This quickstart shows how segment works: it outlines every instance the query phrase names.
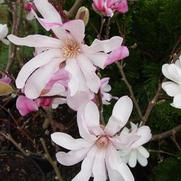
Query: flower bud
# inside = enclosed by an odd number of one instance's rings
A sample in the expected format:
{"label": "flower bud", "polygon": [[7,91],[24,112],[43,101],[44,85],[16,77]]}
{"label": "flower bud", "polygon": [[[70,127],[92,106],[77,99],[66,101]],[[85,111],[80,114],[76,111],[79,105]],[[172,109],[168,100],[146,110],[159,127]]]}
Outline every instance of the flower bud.
{"label": "flower bud", "polygon": [[86,26],[89,20],[89,12],[88,8],[87,8],[83,6],[81,7],[80,7],[76,15],[75,19],[80,19],[84,21],[85,26]]}

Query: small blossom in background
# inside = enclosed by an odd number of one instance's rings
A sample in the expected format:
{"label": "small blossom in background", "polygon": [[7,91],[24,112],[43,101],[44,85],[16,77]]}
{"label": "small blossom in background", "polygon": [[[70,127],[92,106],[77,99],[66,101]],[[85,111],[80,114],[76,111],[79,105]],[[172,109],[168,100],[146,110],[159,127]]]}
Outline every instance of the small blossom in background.
{"label": "small blossom in background", "polygon": [[112,181],[117,181],[121,180],[128,181],[133,181],[134,177],[126,164],[121,158],[118,150],[122,150],[135,149],[145,143],[143,140],[143,137],[149,135],[149,140],[151,135],[150,130],[147,126],[140,127],[134,134],[129,134],[122,136],[118,134],[120,130],[124,127],[127,122],[132,111],[133,105],[131,100],[128,96],[124,96],[119,99],[115,105],[111,116],[106,126],[101,126],[99,122],[100,121],[99,112],[97,107],[95,103],[91,102],[81,106],[78,111],[77,116],[77,121],[80,134],[82,138],[76,139],[72,138],[70,135],[60,132],[53,133],[51,136],[52,140],[58,145],[70,150],[72,150],[67,153],[63,152],[58,152],[56,155],[58,162],[64,165],[69,166],[73,165],[83,160],[81,170],[71,181],[79,181],[81,180],[88,181],[91,176],[96,180],[106,181],[108,178]]}
{"label": "small blossom in background", "polygon": [[[84,42],[85,32],[85,26],[82,20],[73,20],[66,23],[60,26],[62,22],[61,18],[59,14],[53,6],[46,0],[35,0],[34,3],[37,9],[44,18],[42,22],[50,22],[45,24],[49,26],[52,30],[56,36],[56,38],[49,37],[42,35],[30,35],[24,38],[19,38],[13,35],[9,35],[8,39],[15,44],[38,48],[44,50],[37,55],[23,66],[23,67],[20,71],[16,80],[16,84],[17,88],[21,89],[25,89],[25,94],[28,98],[33,99],[39,97],[39,93],[43,90],[45,86],[55,72],[58,71],[59,67],[63,64],[65,69],[70,75],[70,80],[68,84],[68,88],[71,95],[72,96],[76,95],[79,92],[86,92],[91,91],[97,93],[100,87],[100,78],[97,76],[96,71],[97,67],[104,69],[107,65],[116,61],[114,54],[112,61],[110,56],[115,50],[117,54],[121,53],[117,49],[120,48],[123,40],[121,37],[115,36],[108,40],[100,41],[102,40],[94,40],[91,46],[87,46]],[[124,54],[122,58],[128,54]],[[32,84],[28,84],[29,81]],[[116,57],[120,57],[120,55]]]}
{"label": "small blossom in background", "polygon": [[27,2],[24,4],[24,8],[27,12],[26,20],[27,19],[29,21],[33,21],[31,20],[35,19],[35,17],[33,12],[34,10],[33,11],[34,6],[33,8],[33,3],[31,2]]}
{"label": "small blossom in background", "polygon": [[126,13],[128,10],[128,5],[127,0],[93,0],[93,4],[92,5],[94,10],[100,14],[103,14],[101,15],[111,17],[113,16],[115,11],[122,13]]}
{"label": "small blossom in background", "polygon": [[139,137],[139,139],[130,145],[128,149],[123,151],[124,150],[120,150],[120,154],[122,159],[131,167],[135,167],[137,162],[138,161],[141,166],[145,166],[148,164],[148,160],[147,160],[150,154],[149,153],[142,145],[148,142],[151,138],[152,137],[150,128],[147,126],[143,126],[139,127],[138,125],[131,122],[131,127],[130,131],[129,129],[125,127],[122,131],[120,135],[120,137],[124,137],[130,135],[137,137]]}
{"label": "small blossom in background", "polygon": [[7,24],[0,24],[0,42],[1,40],[4,44],[9,45],[9,42],[6,38],[8,34],[8,29]]}
{"label": "small blossom in background", "polygon": [[168,64],[164,64],[162,67],[162,72],[163,74],[166,78],[171,80],[172,81],[167,81],[162,83],[162,87],[165,92],[170,96],[173,97],[173,101],[171,105],[176,108],[177,108],[181,109],[181,55],[178,60],[174,63]]}

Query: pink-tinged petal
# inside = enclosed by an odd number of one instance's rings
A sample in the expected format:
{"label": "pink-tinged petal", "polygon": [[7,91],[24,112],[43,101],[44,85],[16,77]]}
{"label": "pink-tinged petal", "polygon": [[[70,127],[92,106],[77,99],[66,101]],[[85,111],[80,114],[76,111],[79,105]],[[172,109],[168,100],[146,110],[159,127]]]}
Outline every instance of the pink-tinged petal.
{"label": "pink-tinged petal", "polygon": [[[111,145],[109,145],[109,146],[106,157],[106,165],[108,165],[108,173],[111,178],[111,181],[113,181],[113,178],[115,179],[114,181],[119,181],[118,179],[126,181],[134,181],[134,178],[130,170],[127,165],[123,162],[121,161],[118,151]],[[119,176],[120,174],[120,178]]]}
{"label": "pink-tinged petal", "polygon": [[70,96],[74,96],[78,91],[83,91],[87,92],[88,90],[88,88],[85,83],[85,79],[82,72],[81,72],[80,68],[77,63],[77,60],[73,59],[71,59],[67,61],[66,62],[65,70],[69,72],[70,74],[70,80],[68,84],[68,87],[70,91]]}
{"label": "pink-tinged petal", "polygon": [[116,8],[117,11],[121,13],[126,13],[128,10],[128,4],[127,0],[122,0]]}
{"label": "pink-tinged petal", "polygon": [[39,97],[53,74],[54,73],[58,70],[60,61],[58,60],[60,59],[53,59],[51,63],[48,64],[41,67],[34,72],[33,73],[27,80],[25,86],[24,92],[27,97],[33,99],[35,99]]}
{"label": "pink-tinged petal", "polygon": [[34,0],[34,3],[36,7],[39,12],[43,17],[43,18],[48,20],[52,22],[57,22],[62,23],[62,20],[59,13],[58,12],[51,3],[48,2],[48,0]]}
{"label": "pink-tinged petal", "polygon": [[105,130],[109,135],[113,135],[117,133],[127,122],[131,114],[133,108],[133,104],[131,99],[127,96],[123,96],[118,100],[113,109],[113,111],[108,123],[105,128]]}
{"label": "pink-tinged petal", "polygon": [[52,59],[61,57],[60,50],[56,49],[54,50],[49,50],[40,54],[39,54],[25,64],[20,71],[16,80],[16,84],[17,88],[23,88],[25,84],[26,81],[31,74],[38,68],[45,65],[51,61]]}
{"label": "pink-tinged petal", "polygon": [[107,179],[106,167],[105,162],[105,151],[104,149],[102,150],[98,150],[96,154],[92,170],[94,179],[94,181],[106,181]]}
{"label": "pink-tinged petal", "polygon": [[19,96],[17,99],[16,103],[16,107],[21,115],[24,116],[31,112],[38,111],[38,107],[36,103],[36,102],[33,101],[33,100],[26,98],[28,97],[23,96]]}
{"label": "pink-tinged petal", "polygon": [[52,134],[51,133],[51,138],[53,142],[54,142],[58,145],[69,150],[77,150],[89,147],[92,145],[83,139],[79,138],[80,139],[75,139],[69,135],[61,132],[56,132]]}
{"label": "pink-tinged petal", "polygon": [[21,38],[11,34],[12,35],[8,35],[8,40],[17,45],[20,45],[32,47],[38,47],[55,48],[60,48],[62,43],[61,42],[59,39],[54,38],[42,35],[31,35]]}
{"label": "pink-tinged petal", "polygon": [[137,141],[133,143],[131,147],[132,149],[137,148],[142,145],[146,143],[150,140],[152,136],[150,128],[147,126],[143,126],[139,128],[138,129],[136,133],[137,136],[141,136],[140,137]]}
{"label": "pink-tinged petal", "polygon": [[91,93],[87,92],[78,91],[74,96],[70,96],[70,94],[67,95],[67,103],[69,107],[76,111],[77,111],[82,104],[86,104],[88,102],[92,99],[93,99],[94,95],[90,92]]}
{"label": "pink-tinged petal", "polygon": [[77,56],[77,61],[79,65],[81,70],[83,73],[86,80],[86,83],[87,85],[90,89],[92,91],[95,93],[97,93],[100,87],[100,79],[95,72],[96,72],[96,68],[93,65],[89,60],[88,58],[82,55],[81,54],[78,58]]}
{"label": "pink-tinged petal", "polygon": [[90,148],[89,147],[87,148],[82,149],[78,150],[71,151],[67,152],[69,153],[61,152],[56,153],[56,157],[58,162],[63,165],[68,166],[70,166],[78,163],[84,159],[86,155]]}
{"label": "pink-tinged petal", "polygon": [[77,114],[77,121],[79,132],[81,137],[85,139],[87,141],[91,143],[96,143],[94,142],[98,139],[97,138],[94,134],[91,134],[89,128],[88,130],[88,126],[85,120],[85,108],[86,104],[82,104],[79,108]]}
{"label": "pink-tinged petal", "polygon": [[38,106],[47,107],[49,107],[50,106],[52,102],[52,98],[38,98],[40,99],[36,99],[35,102],[36,102]]}
{"label": "pink-tinged petal", "polygon": [[109,55],[105,63],[105,68],[108,64],[109,65],[118,61],[119,60],[121,60],[129,56],[129,51],[127,47],[125,46],[121,46],[121,47],[117,49],[112,51]]}
{"label": "pink-tinged petal", "polygon": [[83,21],[81,20],[73,20],[69,21],[63,24],[63,28],[67,31],[70,32],[70,33],[75,40],[80,43],[82,42],[85,36],[85,25]]}
{"label": "pink-tinged petal", "polygon": [[74,181],[89,181],[90,176],[91,178],[92,173],[92,169],[95,157],[96,153],[97,155],[97,149],[95,145],[94,148],[93,146],[89,152],[88,152],[86,157],[83,161],[81,167],[81,171],[71,180]]}
{"label": "pink-tinged petal", "polygon": [[95,39],[92,44],[89,48],[91,49],[88,51],[94,53],[92,54],[99,52],[104,51],[102,52],[108,53],[120,47],[123,41],[123,38],[118,36],[115,36],[110,39],[108,40],[101,40]]}
{"label": "pink-tinged petal", "polygon": [[101,67],[99,68],[103,69],[105,68],[106,60],[108,59],[108,55],[107,54],[102,52],[97,52],[99,53],[89,54],[85,54],[91,61],[92,63],[98,67]]}

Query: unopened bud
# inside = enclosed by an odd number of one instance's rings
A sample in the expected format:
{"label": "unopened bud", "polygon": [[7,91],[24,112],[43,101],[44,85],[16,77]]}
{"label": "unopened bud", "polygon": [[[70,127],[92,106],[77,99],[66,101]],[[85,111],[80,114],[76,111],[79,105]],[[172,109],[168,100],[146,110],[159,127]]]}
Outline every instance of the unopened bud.
{"label": "unopened bud", "polygon": [[83,6],[82,7],[81,6],[77,12],[75,19],[80,19],[84,21],[85,26],[86,26],[89,20],[89,12],[88,8],[87,8]]}

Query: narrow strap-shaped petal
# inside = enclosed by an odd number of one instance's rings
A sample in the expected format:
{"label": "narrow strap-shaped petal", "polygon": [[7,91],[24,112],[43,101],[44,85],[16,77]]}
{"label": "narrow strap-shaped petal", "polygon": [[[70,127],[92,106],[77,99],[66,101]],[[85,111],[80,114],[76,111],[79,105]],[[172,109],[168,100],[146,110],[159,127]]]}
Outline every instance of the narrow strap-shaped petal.
{"label": "narrow strap-shaped petal", "polygon": [[91,144],[86,141],[85,140],[80,138],[81,139],[75,139],[69,135],[61,132],[56,132],[52,134],[51,133],[51,138],[53,141],[54,142],[58,145],[69,150],[78,150],[84,148],[89,147]]}
{"label": "narrow strap-shaped petal", "polygon": [[85,148],[78,150],[69,151],[68,153],[62,152],[60,152],[56,153],[56,157],[59,163],[66,166],[70,166],[78,163],[84,159],[87,154],[87,152],[88,152],[90,148],[88,147],[89,148]]}
{"label": "narrow strap-shaped petal", "polygon": [[13,43],[17,45],[20,45],[32,47],[45,48],[43,47],[48,48],[61,48],[61,44],[62,44],[60,40],[55,38],[50,37],[42,35],[29,35],[25,37],[18,37],[14,35],[10,34],[12,35],[8,35],[8,39]]}
{"label": "narrow strap-shaped petal", "polygon": [[33,72],[38,68],[44,65],[45,65],[51,61],[52,59],[60,57],[61,58],[60,50],[54,49],[53,50],[49,50],[37,55],[25,64],[20,71],[16,80],[16,84],[17,88],[23,88],[25,84],[26,81],[31,74]]}
{"label": "narrow strap-shaped petal", "polygon": [[113,135],[117,133],[127,122],[131,114],[133,108],[133,104],[131,99],[127,96],[123,96],[118,100],[113,109],[112,115],[111,116],[108,122],[108,123],[105,128],[105,133],[106,131],[109,135]]}

